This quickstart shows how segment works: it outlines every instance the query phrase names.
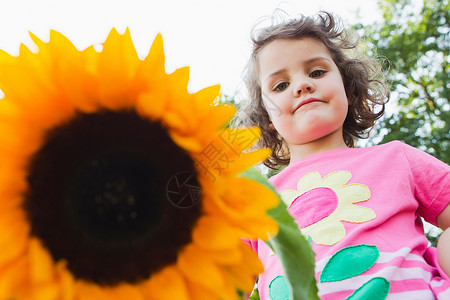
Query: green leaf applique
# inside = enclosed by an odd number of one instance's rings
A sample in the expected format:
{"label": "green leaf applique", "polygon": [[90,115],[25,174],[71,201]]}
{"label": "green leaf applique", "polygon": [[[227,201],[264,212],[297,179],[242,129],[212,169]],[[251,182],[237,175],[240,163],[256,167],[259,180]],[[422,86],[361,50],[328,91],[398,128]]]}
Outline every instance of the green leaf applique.
{"label": "green leaf applique", "polygon": [[287,300],[291,299],[291,291],[284,277],[285,276],[276,276],[271,282],[269,286],[269,296],[271,300]]}
{"label": "green leaf applique", "polygon": [[354,293],[344,300],[362,300],[366,299],[375,300],[385,300],[389,292],[390,285],[389,281],[384,278],[380,277],[375,277],[370,280],[353,292]]}
{"label": "green leaf applique", "polygon": [[[370,269],[375,263],[379,257],[379,252],[376,246],[362,244],[353,246],[345,247],[334,254],[327,263],[322,272],[320,278],[320,282],[331,282],[338,281],[357,276]],[[387,296],[391,285],[387,279],[380,277],[375,277],[365,283],[344,300],[362,300],[366,299],[375,300],[384,300]]]}
{"label": "green leaf applique", "polygon": [[333,255],[327,263],[322,272],[320,278],[320,282],[329,282],[338,281],[359,275],[371,268],[375,263],[379,256],[379,252],[376,246],[361,244],[362,245],[351,246],[341,249]]}

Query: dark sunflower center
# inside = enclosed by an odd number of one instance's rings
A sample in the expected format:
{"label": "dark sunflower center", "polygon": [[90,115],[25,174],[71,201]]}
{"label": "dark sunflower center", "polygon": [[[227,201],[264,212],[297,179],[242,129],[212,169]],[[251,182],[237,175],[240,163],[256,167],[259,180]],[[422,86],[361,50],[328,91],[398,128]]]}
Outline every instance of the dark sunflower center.
{"label": "dark sunflower center", "polygon": [[160,124],[142,118],[133,111],[119,112],[103,111],[95,114],[79,114],[72,120],[48,132],[44,146],[34,156],[29,167],[29,188],[26,195],[25,208],[29,217],[33,234],[41,239],[55,260],[66,259],[68,267],[75,277],[104,285],[112,285],[122,282],[134,283],[147,278],[153,273],[176,261],[177,253],[191,241],[192,228],[200,215],[200,205],[174,206],[174,195],[170,188],[173,182],[178,182],[182,173],[186,181],[181,185],[191,192],[181,189],[175,203],[185,203],[187,199],[192,199],[191,204],[197,204],[200,189],[193,162],[189,155],[174,143]]}

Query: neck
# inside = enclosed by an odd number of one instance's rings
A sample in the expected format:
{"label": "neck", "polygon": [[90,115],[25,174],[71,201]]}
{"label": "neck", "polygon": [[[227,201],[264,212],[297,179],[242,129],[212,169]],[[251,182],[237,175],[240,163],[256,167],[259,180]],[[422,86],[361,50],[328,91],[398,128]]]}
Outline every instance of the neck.
{"label": "neck", "polygon": [[345,143],[341,134],[340,136],[334,135],[330,135],[322,138],[309,143],[302,144],[298,145],[289,145],[290,155],[291,153],[291,159],[290,163],[294,162],[294,161],[308,157],[312,155],[332,150],[336,149],[345,148],[349,147]]}

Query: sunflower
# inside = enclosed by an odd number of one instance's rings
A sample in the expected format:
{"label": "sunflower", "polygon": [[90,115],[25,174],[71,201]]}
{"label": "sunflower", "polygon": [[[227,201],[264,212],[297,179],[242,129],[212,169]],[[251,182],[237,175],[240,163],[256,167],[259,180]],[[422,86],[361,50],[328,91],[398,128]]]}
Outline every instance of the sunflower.
{"label": "sunflower", "polygon": [[0,250],[0,299],[237,299],[237,290],[247,292],[252,289],[255,276],[263,270],[254,252],[241,242],[241,238],[267,238],[267,232],[277,232],[277,225],[267,214],[267,210],[277,205],[277,196],[261,184],[238,174],[269,155],[267,150],[248,152],[259,133],[256,128],[231,130],[225,126],[235,111],[230,105],[214,105],[220,90],[219,86],[208,87],[196,93],[187,93],[188,68],[182,68],[170,74],[165,73],[162,37],[157,35],[145,60],[138,59],[128,29],[123,35],[112,29],[100,52],[91,47],[79,52],[62,34],[51,31],[48,44],[31,35],[39,50],[35,53],[22,46],[18,57],[0,51],[0,87],[5,96],[0,101]]}
{"label": "sunflower", "polygon": [[[375,212],[371,209],[353,204],[369,200],[371,194],[369,189],[366,185],[360,184],[350,184],[346,185],[353,175],[347,171],[337,171],[322,178],[318,172],[308,173],[300,179],[297,186],[297,190],[286,190],[281,192],[280,196],[287,205],[291,205],[290,209],[291,213],[301,215],[296,220],[304,235],[311,238],[315,243],[323,245],[332,245],[342,240],[346,236],[346,231],[342,221],[354,223],[363,223],[375,219]],[[309,210],[313,211],[309,218],[304,217],[301,213],[301,211]]]}

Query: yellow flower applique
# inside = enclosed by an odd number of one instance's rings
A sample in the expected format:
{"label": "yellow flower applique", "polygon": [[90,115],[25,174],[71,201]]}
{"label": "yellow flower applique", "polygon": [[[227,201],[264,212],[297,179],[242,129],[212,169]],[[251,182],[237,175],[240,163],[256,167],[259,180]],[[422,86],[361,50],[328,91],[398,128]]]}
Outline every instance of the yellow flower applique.
{"label": "yellow flower applique", "polygon": [[[376,215],[372,209],[353,204],[369,200],[371,194],[369,188],[362,184],[345,184],[351,179],[352,175],[349,171],[337,171],[322,178],[318,172],[308,173],[300,179],[297,186],[297,190],[286,190],[281,192],[281,196],[284,202],[288,205],[291,213],[295,218],[303,234],[309,237],[316,243],[322,245],[333,245],[345,238],[346,232],[342,221],[357,223],[363,223],[374,219]],[[311,211],[307,216],[303,215],[305,211]]]}

